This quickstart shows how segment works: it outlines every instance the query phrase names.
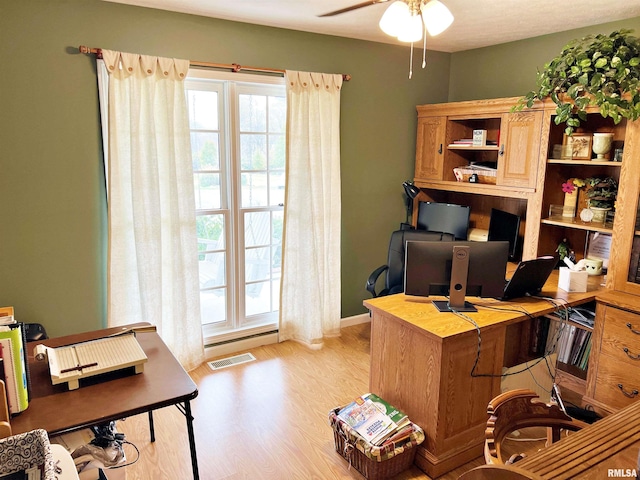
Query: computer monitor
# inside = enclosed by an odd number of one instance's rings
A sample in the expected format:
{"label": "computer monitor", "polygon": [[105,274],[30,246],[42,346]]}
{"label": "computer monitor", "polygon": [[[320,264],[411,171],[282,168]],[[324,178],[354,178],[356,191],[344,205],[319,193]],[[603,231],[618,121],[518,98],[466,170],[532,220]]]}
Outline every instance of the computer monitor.
{"label": "computer monitor", "polygon": [[487,241],[509,241],[509,261],[519,261],[521,254],[521,243],[519,238],[520,218],[518,215],[503,211],[498,209],[491,208],[490,218]]}
{"label": "computer monitor", "polygon": [[470,211],[470,207],[455,204],[431,202],[420,202],[418,210],[417,228],[430,231],[441,232],[453,234],[456,240],[467,240],[469,224]]}
{"label": "computer monitor", "polygon": [[509,242],[505,241],[470,242],[462,241],[446,242],[408,241],[405,250],[405,294],[426,297],[434,295],[449,296],[449,301],[433,301],[434,305],[441,311],[476,311],[475,307],[465,300],[465,296],[501,298],[505,287],[506,268],[508,260]]}

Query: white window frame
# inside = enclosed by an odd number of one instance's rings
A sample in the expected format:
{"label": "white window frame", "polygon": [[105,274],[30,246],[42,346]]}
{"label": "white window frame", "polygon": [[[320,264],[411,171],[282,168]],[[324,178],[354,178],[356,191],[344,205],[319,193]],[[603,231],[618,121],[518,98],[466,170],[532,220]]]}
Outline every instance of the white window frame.
{"label": "white window frame", "polygon": [[[236,123],[238,108],[235,102],[238,94],[275,94],[286,97],[284,77],[226,72],[203,69],[190,69],[187,80],[187,87],[203,82],[208,85],[207,90],[213,84],[219,85],[215,90],[219,92],[219,118],[225,118],[221,113],[223,109],[234,113],[228,114],[229,123],[223,120],[220,125],[220,138],[219,147],[221,184],[225,185],[221,193],[221,207],[214,212],[225,216],[226,277],[227,292],[226,321],[215,324],[203,324],[203,333],[205,345],[278,330],[278,311],[254,316],[252,321],[240,325],[239,313],[245,311],[244,299],[245,271],[237,267],[245,264],[244,251],[244,212],[265,211],[263,207],[255,207],[241,208],[240,203],[240,189],[233,187],[230,196],[226,186],[240,183],[240,165],[238,159],[231,159],[232,152],[239,152],[239,129]],[[237,278],[233,275],[236,270],[240,270]]]}

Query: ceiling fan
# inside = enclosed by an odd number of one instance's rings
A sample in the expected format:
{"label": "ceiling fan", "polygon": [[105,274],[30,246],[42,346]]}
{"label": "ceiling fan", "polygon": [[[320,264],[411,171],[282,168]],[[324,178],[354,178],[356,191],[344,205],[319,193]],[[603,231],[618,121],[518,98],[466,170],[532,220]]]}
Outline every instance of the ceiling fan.
{"label": "ceiling fan", "polygon": [[359,9],[365,7],[381,3],[386,3],[391,0],[370,0],[365,2],[364,2],[341,9],[320,15],[317,16],[322,17],[326,17],[333,16]]}
{"label": "ceiling fan", "polygon": [[[395,0],[386,10],[380,20],[379,25],[383,32],[398,39],[399,41],[411,44],[411,51],[409,77],[412,78],[413,50],[413,43],[423,40],[423,53],[422,68],[426,67],[426,44],[427,32],[432,36],[438,35],[449,27],[455,18],[445,5],[438,0]],[[318,17],[330,17],[380,3],[386,3],[392,0],[369,0],[367,1],[321,15]]]}

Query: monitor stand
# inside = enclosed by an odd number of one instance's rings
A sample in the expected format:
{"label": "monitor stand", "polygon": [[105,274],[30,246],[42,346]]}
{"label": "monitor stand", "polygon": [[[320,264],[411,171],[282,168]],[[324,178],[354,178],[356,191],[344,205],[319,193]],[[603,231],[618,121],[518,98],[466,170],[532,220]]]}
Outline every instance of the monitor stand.
{"label": "monitor stand", "polygon": [[441,312],[475,312],[478,310],[470,303],[465,301],[465,296],[467,284],[470,248],[467,246],[454,246],[453,251],[449,297],[449,301],[433,301],[434,306]]}

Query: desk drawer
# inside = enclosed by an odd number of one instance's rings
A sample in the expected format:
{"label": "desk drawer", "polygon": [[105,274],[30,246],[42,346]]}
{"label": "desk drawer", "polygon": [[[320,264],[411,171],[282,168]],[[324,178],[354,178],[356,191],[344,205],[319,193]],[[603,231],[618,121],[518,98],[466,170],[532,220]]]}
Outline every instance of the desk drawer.
{"label": "desk drawer", "polygon": [[595,391],[595,399],[600,402],[614,409],[622,408],[639,399],[640,399],[640,370],[635,368],[630,368],[626,362],[620,362],[618,358],[607,355],[600,355],[598,362],[598,370]]}
{"label": "desk drawer", "polygon": [[[628,364],[631,368],[636,367],[640,368],[640,315],[633,313],[609,307],[606,310],[601,347],[601,353]],[[633,373],[637,376],[640,376],[640,370],[633,369],[629,374]]]}

